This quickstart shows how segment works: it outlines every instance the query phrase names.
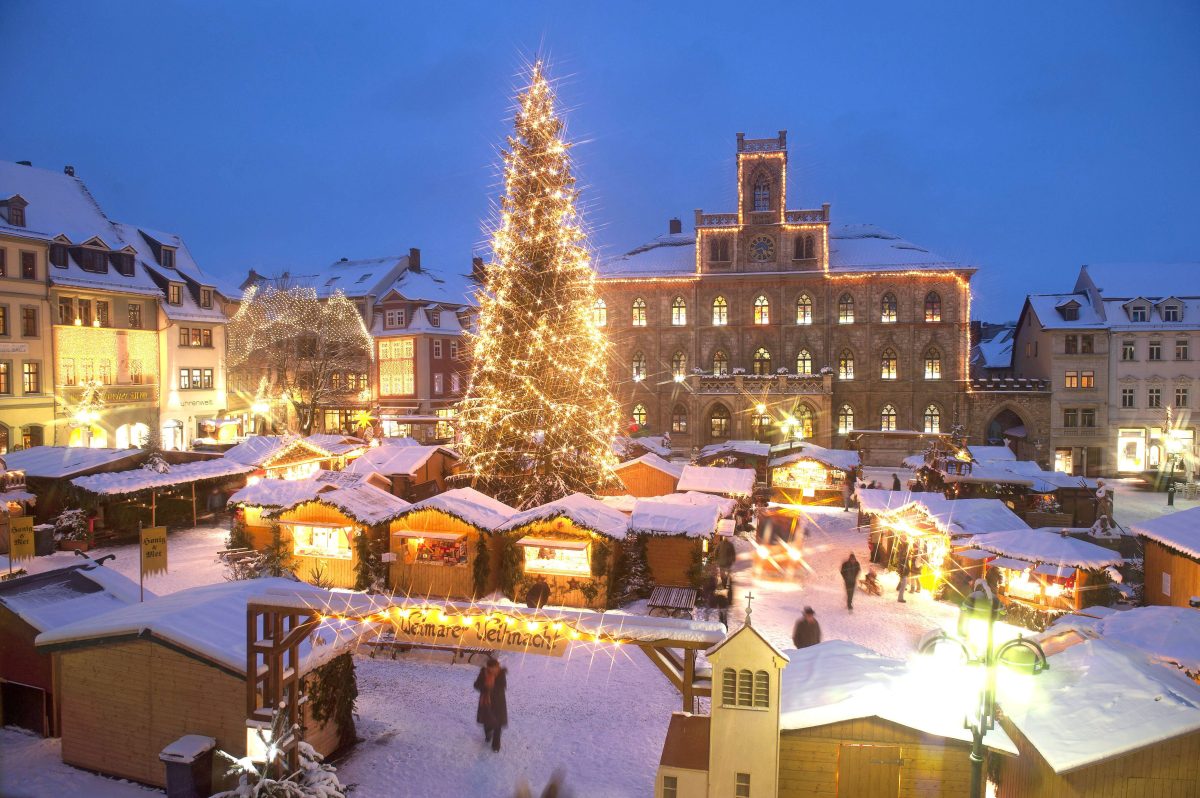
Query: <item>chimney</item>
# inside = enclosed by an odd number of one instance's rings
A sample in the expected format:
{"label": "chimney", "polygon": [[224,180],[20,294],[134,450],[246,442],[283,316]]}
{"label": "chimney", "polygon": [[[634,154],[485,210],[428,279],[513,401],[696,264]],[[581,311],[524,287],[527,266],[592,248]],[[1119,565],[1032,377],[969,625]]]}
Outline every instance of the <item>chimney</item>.
{"label": "chimney", "polygon": [[482,257],[472,257],[471,279],[475,282],[482,285],[485,280],[485,274],[484,261]]}
{"label": "chimney", "polygon": [[338,262],[341,263],[348,262],[348,258],[346,257],[341,257]]}
{"label": "chimney", "polygon": [[75,177],[75,170],[74,166],[70,165],[66,165],[64,168],[64,175]]}
{"label": "chimney", "polygon": [[17,161],[18,165],[31,166],[32,166],[32,162],[28,160],[23,160],[21,161]]}
{"label": "chimney", "polygon": [[671,218],[669,221],[669,234],[676,235],[682,233],[682,226],[680,218]]}
{"label": "chimney", "polygon": [[409,269],[414,272],[420,272],[421,270],[420,248],[410,248],[408,257],[409,263]]}

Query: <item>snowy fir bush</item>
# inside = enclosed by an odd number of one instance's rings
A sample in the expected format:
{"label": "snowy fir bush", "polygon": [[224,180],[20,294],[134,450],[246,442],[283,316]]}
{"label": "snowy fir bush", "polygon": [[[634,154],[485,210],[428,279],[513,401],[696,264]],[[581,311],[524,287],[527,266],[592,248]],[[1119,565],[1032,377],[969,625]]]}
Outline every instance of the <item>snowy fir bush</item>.
{"label": "snowy fir bush", "polygon": [[272,778],[268,772],[274,767],[265,763],[256,763],[246,758],[236,758],[221,750],[216,753],[231,762],[230,775],[238,776],[238,785],[232,790],[215,794],[212,798],[346,798],[346,789],[339,781],[334,767],[323,763],[323,758],[308,744],[302,741],[297,743],[300,766],[296,773],[283,778]]}
{"label": "snowy fir bush", "polygon": [[54,525],[54,536],[56,540],[78,541],[87,539],[88,531],[88,524],[86,514],[82,509],[69,509],[62,512],[56,519]]}

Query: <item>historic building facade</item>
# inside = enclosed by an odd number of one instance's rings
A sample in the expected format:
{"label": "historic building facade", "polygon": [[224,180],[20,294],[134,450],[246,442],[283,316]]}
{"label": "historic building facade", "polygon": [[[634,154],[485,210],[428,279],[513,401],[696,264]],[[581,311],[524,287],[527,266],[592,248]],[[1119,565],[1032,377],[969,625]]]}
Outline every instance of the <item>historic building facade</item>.
{"label": "historic building facade", "polygon": [[789,211],[786,131],[771,139],[737,139],[737,211],[724,213],[695,212],[695,234],[683,233],[681,222],[672,219],[668,234],[599,266],[594,320],[608,332],[612,350],[610,372],[628,419],[654,433],[670,432],[673,447],[681,451],[727,439],[750,438],[773,441],[800,436],[826,446],[843,446],[850,430],[944,431],[965,420],[964,396],[968,388],[970,278],[974,269],[949,261],[870,225],[831,226],[831,207]]}

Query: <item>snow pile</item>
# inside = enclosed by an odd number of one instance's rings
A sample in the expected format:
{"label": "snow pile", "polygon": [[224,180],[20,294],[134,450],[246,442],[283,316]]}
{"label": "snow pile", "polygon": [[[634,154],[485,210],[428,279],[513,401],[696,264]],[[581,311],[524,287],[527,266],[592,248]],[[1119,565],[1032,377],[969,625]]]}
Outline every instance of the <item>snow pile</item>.
{"label": "snow pile", "polygon": [[72,484],[81,489],[99,495],[125,495],[153,489],[164,488],[206,480],[226,478],[247,474],[255,470],[255,466],[219,458],[174,465],[163,471],[146,467],[124,471],[99,473],[72,479]]}
{"label": "snow pile", "polygon": [[1192,673],[1200,673],[1200,612],[1190,608],[1157,606],[1146,606],[1123,611],[1094,612],[1097,608],[1089,608],[1086,612],[1104,616],[1095,618],[1072,614],[1057,619],[1047,634],[1057,633],[1066,630],[1074,630],[1088,637],[1097,637],[1136,648],[1148,655],[1152,661],[1168,664]]}
{"label": "snow pile", "polygon": [[667,474],[677,479],[681,476],[684,466],[681,464],[669,462],[653,452],[648,452],[639,457],[622,463],[614,467],[614,471],[620,471],[636,464],[643,464]]}
{"label": "snow pile", "polygon": [[398,516],[397,520],[423,510],[433,510],[442,512],[457,518],[481,530],[493,531],[497,529],[518,512],[510,506],[472,488],[453,489],[413,504]]}
{"label": "snow pile", "polygon": [[[39,632],[61,627],[84,617],[98,615],[139,601],[138,585],[119,573],[100,566],[83,564],[61,568],[0,584],[0,603]],[[147,598],[154,598],[154,593],[146,591]]]}
{"label": "snow pile", "polygon": [[600,495],[593,497],[608,507],[626,514],[630,514],[638,502],[643,500],[629,494],[623,494],[621,495]]}
{"label": "snow pile", "polygon": [[681,492],[694,491],[705,493],[738,496],[748,496],[752,494],[756,475],[753,469],[710,467],[689,465],[684,468],[676,488]]}
{"label": "snow pile", "polygon": [[23,471],[27,478],[68,478],[126,460],[132,461],[145,456],[145,451],[138,449],[112,449],[72,447],[39,446],[7,453],[5,459],[8,470]]}
{"label": "snow pile", "polygon": [[818,462],[835,469],[847,472],[859,466],[861,462],[858,452],[853,450],[844,450],[828,449],[811,443],[803,442],[797,447],[793,446],[788,452],[772,458],[769,464],[771,468],[777,467],[804,460],[809,460]]}
{"label": "snow pile", "polygon": [[634,508],[629,523],[630,534],[671,535],[684,535],[697,538],[708,538],[714,534],[719,516],[719,510],[714,506],[697,506],[657,502],[638,501]]}
{"label": "snow pile", "polygon": [[1123,563],[1123,559],[1118,552],[1072,537],[1054,529],[1042,528],[994,532],[976,536],[969,541],[971,545],[1006,556],[1033,563],[1092,570]]}
{"label": "snow pile", "polygon": [[435,453],[440,451],[457,460],[458,454],[446,447],[418,445],[386,445],[368,449],[365,453],[347,466],[346,470],[354,473],[375,472],[388,476],[395,475],[414,476],[428,461]]}
{"label": "snow pile", "polygon": [[1200,506],[1190,509],[1165,515],[1148,520],[1136,522],[1131,527],[1134,534],[1143,536],[1160,544],[1196,559],[1200,559]]}
{"label": "snow pile", "polygon": [[567,518],[577,526],[610,538],[622,539],[626,536],[629,519],[622,513],[607,506],[602,502],[581,493],[574,493],[561,499],[524,511],[513,516],[498,529],[503,532],[511,532],[538,522],[549,521],[558,518]]}

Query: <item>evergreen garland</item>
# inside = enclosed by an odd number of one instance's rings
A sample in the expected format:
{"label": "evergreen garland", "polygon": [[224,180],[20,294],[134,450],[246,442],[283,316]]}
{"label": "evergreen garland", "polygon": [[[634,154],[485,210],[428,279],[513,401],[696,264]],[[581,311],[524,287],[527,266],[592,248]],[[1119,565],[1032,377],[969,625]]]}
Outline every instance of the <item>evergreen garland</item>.
{"label": "evergreen garland", "polygon": [[235,517],[231,525],[229,534],[226,540],[226,549],[228,550],[252,548],[246,525],[243,519]]}
{"label": "evergreen garland", "polygon": [[358,694],[354,665],[352,655],[348,652],[339,655],[329,662],[315,669],[309,677],[308,696],[312,709],[312,716],[315,721],[324,724],[331,718],[338,726],[338,748],[353,743],[356,739],[354,716],[355,705]]}
{"label": "evergreen garland", "polygon": [[520,547],[516,545],[516,539],[512,536],[505,536],[501,542],[500,573],[500,588],[503,593],[510,598],[516,600],[518,590],[521,585],[522,577],[522,562]]}
{"label": "evergreen garland", "polygon": [[479,599],[486,595],[488,586],[491,567],[488,542],[490,537],[485,533],[480,533],[476,543],[476,553],[472,572],[474,592],[474,598]]}
{"label": "evergreen garland", "polygon": [[387,580],[384,577],[384,565],[378,551],[379,547],[375,537],[371,534],[371,530],[367,529],[362,531],[355,539],[356,556],[354,589],[364,591],[374,590]]}
{"label": "evergreen garland", "polygon": [[260,575],[274,577],[286,576],[294,577],[296,567],[292,560],[291,547],[283,542],[279,523],[272,523],[271,530],[271,541],[262,552],[261,568]]}
{"label": "evergreen garland", "polygon": [[616,589],[616,595],[621,596],[632,594],[641,597],[647,595],[650,588],[654,583],[654,578],[646,554],[647,544],[645,535],[632,535],[625,538],[620,544],[624,554],[623,561],[621,584]]}

